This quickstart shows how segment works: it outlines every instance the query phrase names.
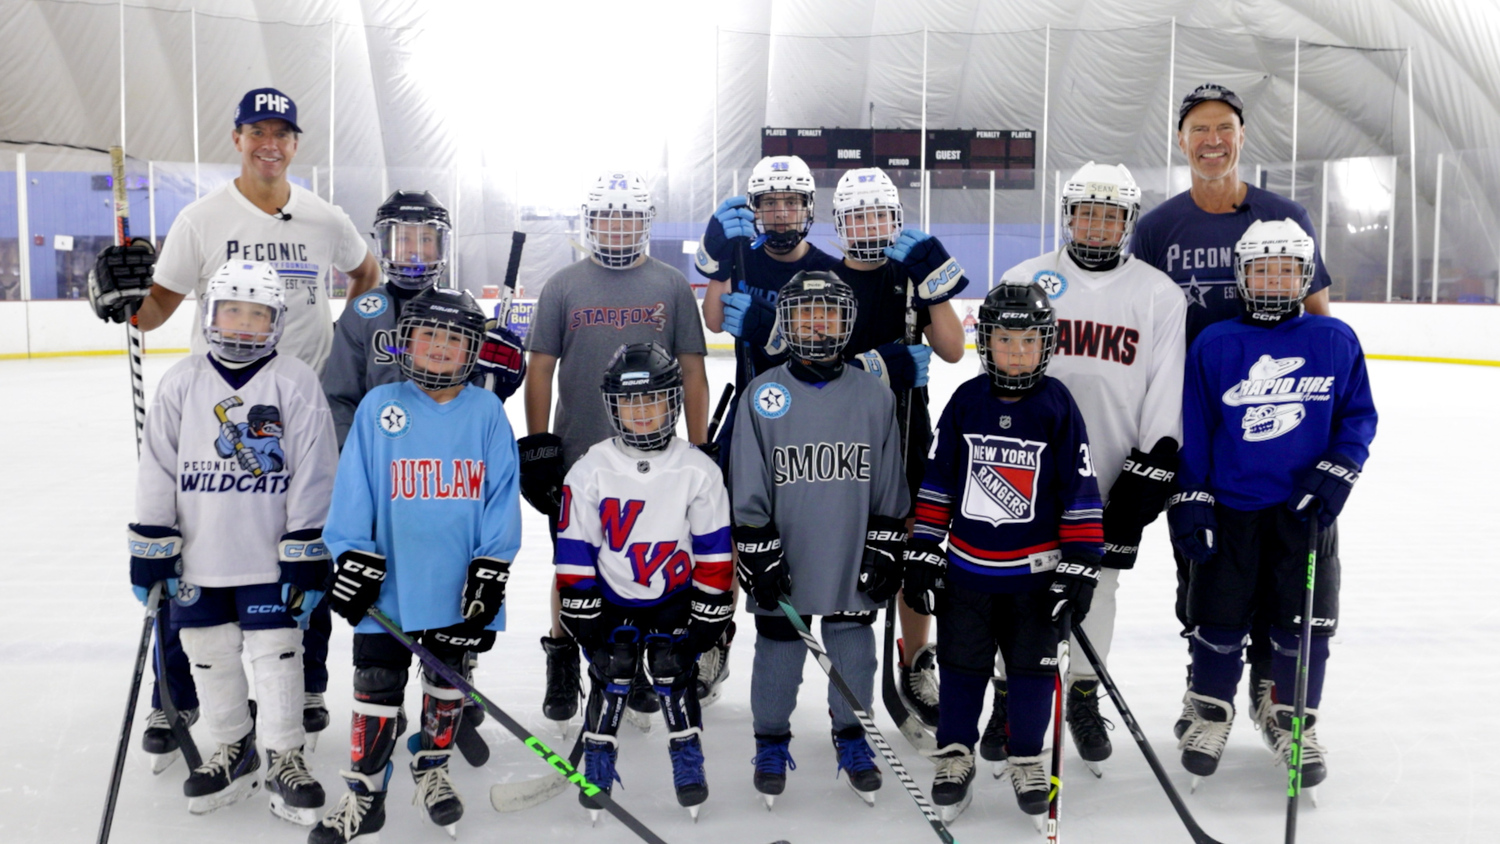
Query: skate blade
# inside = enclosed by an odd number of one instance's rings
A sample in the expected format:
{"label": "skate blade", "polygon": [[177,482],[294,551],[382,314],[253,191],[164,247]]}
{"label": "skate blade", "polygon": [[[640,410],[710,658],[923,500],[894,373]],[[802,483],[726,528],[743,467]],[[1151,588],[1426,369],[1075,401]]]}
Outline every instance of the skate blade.
{"label": "skate blade", "polygon": [[443,829],[452,840],[456,840],[457,834],[456,823],[444,826]]}
{"label": "skate blade", "polygon": [[859,797],[867,806],[872,807],[875,805],[875,792],[863,792],[855,788],[851,782],[850,787],[851,791]]}
{"label": "skate blade", "polygon": [[637,728],[644,734],[649,734],[652,729],[652,718],[650,713],[644,713],[633,710],[626,707],[624,715],[626,721],[627,721]]}
{"label": "skate blade", "polygon": [[971,804],[973,793],[972,785],[969,792],[965,794],[962,800],[956,804],[940,806],[936,806],[939,816],[945,824],[953,823],[965,810]]}
{"label": "skate blade", "polygon": [[558,720],[553,722],[557,726],[559,733],[564,740],[572,737],[573,724],[571,720]]}
{"label": "skate blade", "polygon": [[1193,775],[1190,785],[1190,794],[1196,793],[1196,791],[1200,785],[1204,782],[1204,777],[1197,775]]}
{"label": "skate blade", "polygon": [[936,743],[934,735],[923,728],[920,721],[913,715],[898,727],[903,736],[913,747],[922,752],[929,753],[936,750]]}
{"label": "skate blade", "polygon": [[1030,817],[1034,826],[1039,834],[1048,835],[1048,825],[1056,822],[1049,819],[1047,815],[1032,815]]}
{"label": "skate blade", "polygon": [[224,790],[214,794],[189,798],[189,811],[193,814],[205,814],[233,804],[255,793],[260,788],[260,782],[251,774],[237,780]]}
{"label": "skate blade", "polygon": [[602,810],[596,809],[588,809],[591,821],[591,827],[596,827]]}
{"label": "skate blade", "polygon": [[317,808],[301,808],[288,806],[280,795],[272,794],[270,801],[270,810],[272,814],[291,823],[303,826],[311,826],[317,822]]}
{"label": "skate blade", "polygon": [[151,760],[151,769],[153,775],[159,775],[172,766],[182,755],[180,749],[163,754],[148,754]]}
{"label": "skate blade", "polygon": [[313,732],[305,733],[304,748],[304,755],[311,755],[316,749],[318,741],[321,731],[317,732]]}
{"label": "skate blade", "polygon": [[698,822],[701,806],[696,805],[694,806],[687,807],[687,810],[691,816],[694,823]]}
{"label": "skate blade", "polygon": [[767,811],[772,811],[776,796],[767,794],[762,794],[761,797]]}
{"label": "skate blade", "polygon": [[1004,775],[1004,771],[1007,766],[1007,761],[995,761],[990,764],[992,764],[992,776],[996,779],[1000,779]]}
{"label": "skate blade", "polygon": [[1102,778],[1103,774],[1103,771],[1099,764],[1100,763],[1084,760],[1085,767],[1097,778]]}
{"label": "skate blade", "polygon": [[722,695],[722,689],[720,685],[716,685],[711,687],[707,695],[703,695],[698,698],[700,710],[709,706],[719,700]]}
{"label": "skate blade", "polygon": [[1303,788],[1302,793],[1306,795],[1314,808],[1319,807],[1318,787],[1316,786]]}

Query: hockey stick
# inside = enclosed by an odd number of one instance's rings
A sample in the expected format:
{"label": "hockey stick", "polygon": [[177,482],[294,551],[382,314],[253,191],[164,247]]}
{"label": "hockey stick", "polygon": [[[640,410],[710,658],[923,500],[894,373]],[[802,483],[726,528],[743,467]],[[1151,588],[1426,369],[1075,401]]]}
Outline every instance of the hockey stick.
{"label": "hockey stick", "polygon": [[178,744],[190,774],[204,763],[184,719],[175,704],[169,685],[164,648],[167,621],[166,614],[161,611],[172,598],[168,595],[162,595],[161,606],[155,614],[156,647],[155,651],[156,681],[163,712],[168,723],[171,734]]}
{"label": "hockey stick", "polygon": [[1073,633],[1078,645],[1093,668],[1145,758],[1152,771],[1163,788],[1169,800],[1187,829],[1195,844],[1220,844],[1199,826],[1163,768],[1135,717],[1124,700],[1120,690],[1080,624],[1073,624]]}
{"label": "hockey stick", "polygon": [[1062,612],[1056,662],[1055,697],[1053,712],[1053,741],[1052,745],[1049,802],[1046,826],[1048,844],[1057,844],[1060,840],[1060,821],[1063,768],[1064,721],[1063,702],[1066,678],[1069,667],[1069,638],[1066,633],[1072,626],[1072,612],[1070,606],[1065,606]]}
{"label": "hockey stick", "polygon": [[853,711],[868,736],[939,838],[946,844],[954,844],[955,840],[937,813],[904,766],[845,680],[835,667],[823,646],[807,627],[787,596],[779,596],[778,601],[781,610],[795,628],[809,650]]}
{"label": "hockey stick", "polygon": [[[143,336],[134,319],[137,306],[130,308],[126,316],[129,364],[134,407],[135,435],[138,457],[141,449],[146,408],[145,404],[142,356],[143,348]],[[128,245],[130,241],[128,195],[125,180],[125,156],[122,147],[112,146],[110,152],[115,223],[114,237],[116,246]]]}
{"label": "hockey stick", "polygon": [[712,443],[718,432],[735,392],[735,385],[731,383],[726,383],[711,418],[707,429],[705,442]]}
{"label": "hockey stick", "polygon": [[502,298],[496,311],[496,319],[501,326],[505,326],[511,304],[516,290],[519,270],[523,250],[527,235],[520,231],[513,231],[511,248],[503,283]]}
{"label": "hockey stick", "polygon": [[105,844],[109,839],[115,807],[123,774],[130,733],[133,723],[158,606],[165,584],[159,581],[151,587],[146,600],[146,612],[139,640],[123,724],[119,736],[98,837],[97,844]]}
{"label": "hockey stick", "polygon": [[1285,844],[1294,844],[1296,837],[1296,826],[1302,786],[1302,755],[1311,652],[1312,621],[1319,535],[1318,511],[1315,505],[1309,511],[1309,534],[1306,573],[1294,697],[1294,710],[1291,727],[1291,742],[1288,769],[1288,797],[1285,836]]}
{"label": "hockey stick", "polygon": [[522,725],[463,678],[460,673],[434,656],[423,646],[414,640],[379,609],[372,607],[367,614],[409,650],[431,670],[482,708],[542,759],[603,808],[612,814],[641,839],[652,844],[667,843],[617,803],[599,786],[589,781],[583,773],[556,753]]}

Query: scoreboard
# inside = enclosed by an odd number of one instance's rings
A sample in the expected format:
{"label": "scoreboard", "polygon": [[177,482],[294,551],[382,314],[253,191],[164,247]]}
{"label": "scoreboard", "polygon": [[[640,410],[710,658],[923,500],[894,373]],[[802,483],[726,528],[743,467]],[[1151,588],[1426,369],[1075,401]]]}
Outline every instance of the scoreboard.
{"label": "scoreboard", "polygon": [[930,170],[930,182],[933,188],[987,188],[989,172],[971,172],[994,170],[996,189],[1034,189],[1036,134],[1033,130],[927,129],[926,159],[922,160],[922,130],[900,129],[782,128],[766,127],[762,134],[762,155],[798,155],[814,170],[844,170],[874,166],[887,170]]}

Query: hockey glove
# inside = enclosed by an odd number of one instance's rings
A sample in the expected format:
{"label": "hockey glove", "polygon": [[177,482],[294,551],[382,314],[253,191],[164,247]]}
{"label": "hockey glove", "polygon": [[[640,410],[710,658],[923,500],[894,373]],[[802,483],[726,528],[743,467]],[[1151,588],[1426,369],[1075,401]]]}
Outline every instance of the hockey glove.
{"label": "hockey glove", "polygon": [[886,255],[906,269],[914,285],[915,306],[927,307],[947,301],[963,291],[968,283],[961,267],[949,254],[939,240],[924,232],[914,229],[904,229],[894,244],[884,250]]}
{"label": "hockey glove", "polygon": [[930,359],[932,352],[931,347],[922,344],[910,345],[894,342],[885,344],[855,356],[849,363],[881,378],[882,382],[895,391],[902,391],[927,385]]}
{"label": "hockey glove", "polygon": [[458,624],[430,631],[427,635],[456,651],[466,651],[476,653],[484,653],[492,648],[496,638],[496,631],[488,630],[472,621],[465,621]]}
{"label": "hockey glove", "polygon": [[279,543],[281,599],[300,628],[306,629],[311,613],[325,595],[325,588],[331,569],[329,552],[321,537],[321,528],[294,531],[283,535]]}
{"label": "hockey glove", "polygon": [[1320,457],[1316,464],[1305,472],[1297,482],[1287,504],[1290,509],[1305,520],[1309,509],[1316,508],[1319,525],[1325,529],[1331,525],[1340,513],[1360,473],[1360,467],[1350,460],[1338,454],[1330,452]]}
{"label": "hockey glove", "polygon": [[723,329],[737,338],[747,340],[764,336],[769,337],[776,320],[776,309],[767,299],[740,290],[726,295],[721,300],[724,308]]}
{"label": "hockey glove", "polygon": [[559,514],[564,477],[562,443],[559,437],[551,433],[528,435],[518,440],[521,492],[529,504],[542,514],[555,518]]}
{"label": "hockey glove", "polygon": [[335,565],[332,578],[327,591],[331,609],[353,625],[358,625],[375,603],[380,594],[382,583],[386,576],[386,558],[382,555],[350,549],[339,556]]}
{"label": "hockey glove", "polygon": [[734,242],[737,237],[752,240],[755,236],[755,215],[745,196],[735,196],[727,199],[720,205],[707,225],[695,261],[695,266],[703,275],[712,277],[720,271],[721,265],[729,265],[734,257]]}
{"label": "hockey glove", "polygon": [[476,557],[469,565],[463,591],[460,613],[466,621],[479,628],[488,627],[495,619],[504,601],[506,586],[511,563],[491,557]]}
{"label": "hockey glove", "polygon": [[1070,609],[1073,622],[1081,623],[1091,608],[1092,597],[1099,578],[1099,567],[1097,563],[1063,560],[1055,570],[1048,591],[1052,602],[1051,617],[1054,622],[1061,621],[1065,609]]}
{"label": "hockey glove", "polygon": [[607,632],[602,615],[602,592],[597,588],[582,589],[564,586],[560,591],[560,625],[587,651],[599,646]]}
{"label": "hockey glove", "polygon": [[522,383],[526,372],[526,362],[521,338],[494,319],[487,322],[487,332],[476,361],[473,381],[484,389],[493,392],[503,401],[515,393]]}
{"label": "hockey glove", "polygon": [[91,307],[100,319],[117,323],[124,323],[137,308],[152,286],[156,252],[149,239],[133,238],[126,246],[108,246],[97,255],[95,266],[88,279],[88,296]]}
{"label": "hockey glove", "polygon": [[922,615],[931,615],[935,613],[938,596],[946,587],[945,580],[947,559],[940,543],[929,538],[914,538],[908,542],[904,554],[905,561],[904,598],[908,606]]}
{"label": "hockey glove", "polygon": [[871,514],[869,518],[857,589],[877,604],[884,604],[901,588],[904,548],[907,536],[904,519]]}
{"label": "hockey glove", "polygon": [[1217,526],[1214,508],[1215,497],[1207,490],[1185,490],[1168,498],[1167,511],[1169,531],[1174,548],[1185,558],[1195,563],[1206,563],[1215,553],[1215,534]]}
{"label": "hockey glove", "polygon": [[690,592],[690,614],[687,631],[686,647],[695,656],[707,651],[717,643],[729,626],[734,614],[734,596],[732,590],[713,594],[695,586]]}
{"label": "hockey glove", "polygon": [[183,543],[182,538],[176,529],[162,526],[130,524],[127,531],[128,549],[131,558],[130,567],[130,579],[133,591],[144,606],[147,600],[150,587],[159,582],[165,582],[164,595],[168,600],[177,593],[179,579],[183,570],[181,555]]}
{"label": "hockey glove", "polygon": [[1156,443],[1149,455],[1133,448],[1124,463],[1122,471],[1110,490],[1110,499],[1103,512],[1105,551],[1101,564],[1103,568],[1130,569],[1135,564],[1143,529],[1157,518],[1173,488],[1178,464],[1177,441],[1164,437]]}
{"label": "hockey glove", "polygon": [[776,611],[779,597],[790,594],[792,585],[779,534],[773,524],[759,527],[735,526],[732,531],[738,556],[737,572],[742,589],[747,592],[762,610]]}

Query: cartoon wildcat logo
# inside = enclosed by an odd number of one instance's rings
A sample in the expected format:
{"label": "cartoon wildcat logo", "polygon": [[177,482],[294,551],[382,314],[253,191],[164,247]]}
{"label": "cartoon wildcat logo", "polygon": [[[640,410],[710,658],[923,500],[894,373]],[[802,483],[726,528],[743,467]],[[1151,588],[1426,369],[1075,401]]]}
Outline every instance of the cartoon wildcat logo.
{"label": "cartoon wildcat logo", "polygon": [[280,439],[283,433],[283,425],[279,409],[271,405],[255,405],[248,410],[246,422],[238,423],[229,420],[227,411],[243,405],[243,400],[235,395],[215,406],[215,413],[221,427],[215,442],[216,453],[222,458],[234,457],[241,467],[256,477],[283,470],[286,462]]}
{"label": "cartoon wildcat logo", "polygon": [[964,436],[968,449],[968,463],[965,489],[962,501],[962,516],[998,526],[1005,523],[1027,523],[1033,519],[1041,456],[1047,444],[1000,436],[970,434]]}

